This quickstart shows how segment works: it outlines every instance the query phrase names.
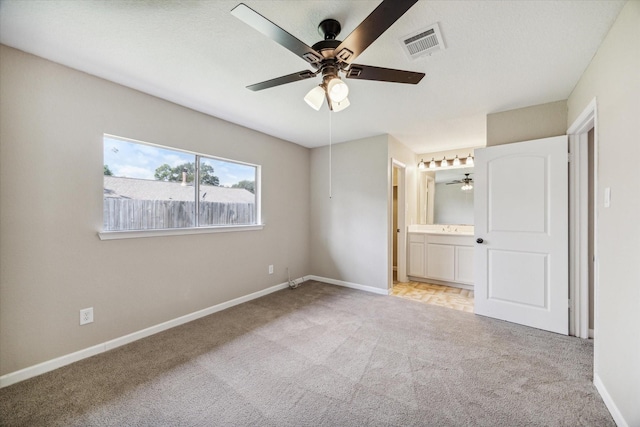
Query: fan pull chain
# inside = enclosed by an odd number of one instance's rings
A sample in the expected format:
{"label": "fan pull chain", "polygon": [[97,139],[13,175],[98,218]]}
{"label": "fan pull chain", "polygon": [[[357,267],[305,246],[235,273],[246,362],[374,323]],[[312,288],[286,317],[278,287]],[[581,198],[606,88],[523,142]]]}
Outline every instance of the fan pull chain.
{"label": "fan pull chain", "polygon": [[332,196],[332,112],[330,108],[329,110],[329,197],[331,200]]}

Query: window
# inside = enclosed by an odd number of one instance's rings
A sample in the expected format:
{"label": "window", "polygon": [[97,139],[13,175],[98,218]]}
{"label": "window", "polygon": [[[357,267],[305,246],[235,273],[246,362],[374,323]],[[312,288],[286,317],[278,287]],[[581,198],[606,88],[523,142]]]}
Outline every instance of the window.
{"label": "window", "polygon": [[259,217],[257,192],[259,188],[259,166],[207,156],[105,135],[103,139],[104,157],[103,220],[103,231],[123,231],[197,228],[202,227],[222,227],[258,225]]}

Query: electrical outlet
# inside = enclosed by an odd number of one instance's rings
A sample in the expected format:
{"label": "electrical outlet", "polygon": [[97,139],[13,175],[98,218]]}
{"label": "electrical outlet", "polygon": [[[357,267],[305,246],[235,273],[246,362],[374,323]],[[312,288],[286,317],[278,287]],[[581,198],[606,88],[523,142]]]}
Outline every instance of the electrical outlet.
{"label": "electrical outlet", "polygon": [[80,325],[84,325],[90,323],[92,323],[94,320],[93,307],[92,307],[80,310]]}
{"label": "electrical outlet", "polygon": [[273,274],[274,272],[274,267],[273,265],[269,265],[268,270],[269,274]]}

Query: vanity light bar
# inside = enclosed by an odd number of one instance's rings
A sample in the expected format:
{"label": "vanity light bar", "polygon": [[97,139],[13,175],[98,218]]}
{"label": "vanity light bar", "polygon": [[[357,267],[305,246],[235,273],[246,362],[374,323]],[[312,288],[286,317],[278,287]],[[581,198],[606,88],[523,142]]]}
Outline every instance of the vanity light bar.
{"label": "vanity light bar", "polygon": [[428,169],[432,169],[445,168],[451,165],[455,167],[464,166],[474,166],[474,157],[469,153],[465,160],[460,159],[457,154],[454,159],[448,160],[445,155],[442,160],[438,161],[433,157],[427,164],[422,158],[418,165],[418,169],[422,170],[426,169],[428,164]]}

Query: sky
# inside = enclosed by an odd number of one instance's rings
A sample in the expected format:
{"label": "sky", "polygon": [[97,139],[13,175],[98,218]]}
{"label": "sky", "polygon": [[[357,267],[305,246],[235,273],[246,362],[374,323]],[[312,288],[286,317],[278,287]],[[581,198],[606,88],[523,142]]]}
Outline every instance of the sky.
{"label": "sky", "polygon": [[[104,162],[115,176],[153,180],[155,169],[165,163],[173,167],[189,162],[194,162],[196,155],[151,145],[141,144],[104,136]],[[220,185],[229,187],[243,180],[255,181],[255,167],[211,158],[207,158],[202,160],[214,167],[214,175],[219,178]]]}

